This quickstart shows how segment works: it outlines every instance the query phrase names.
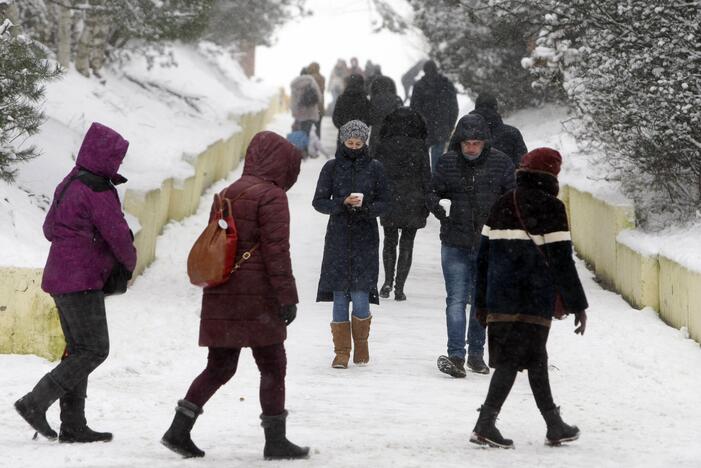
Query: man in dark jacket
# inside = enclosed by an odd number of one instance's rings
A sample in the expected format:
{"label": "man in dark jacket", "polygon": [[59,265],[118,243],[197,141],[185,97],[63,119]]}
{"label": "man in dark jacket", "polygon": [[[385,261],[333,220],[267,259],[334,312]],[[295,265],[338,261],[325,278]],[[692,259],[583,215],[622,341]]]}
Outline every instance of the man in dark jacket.
{"label": "man in dark jacket", "polygon": [[491,143],[493,147],[501,151],[510,157],[515,166],[518,167],[520,160],[527,152],[527,148],[520,132],[517,128],[503,123],[502,117],[498,112],[498,103],[496,97],[488,93],[481,93],[477,98],[475,102],[475,109],[470,113],[475,113],[481,115],[488,123],[491,133]]}
{"label": "man in dark jacket", "polygon": [[410,107],[420,113],[426,121],[428,133],[427,144],[430,148],[432,171],[435,172],[438,160],[443,153],[446,142],[449,138],[458,115],[457,91],[452,83],[444,76],[439,73],[435,62],[429,60],[423,65],[424,75],[414,86],[410,103]]}
{"label": "man in dark jacket", "polygon": [[446,309],[448,340],[448,355],[439,357],[438,366],[441,371],[456,377],[464,377],[466,316],[466,304],[471,303],[468,335],[468,366],[472,371],[487,374],[489,370],[483,359],[485,329],[475,318],[473,294],[477,252],[482,228],[494,203],[501,195],[515,186],[514,166],[507,156],[491,147],[489,140],[489,129],[484,119],[475,113],[460,118],[447,151],[439,160],[431,182],[431,190],[427,198],[429,208],[441,222],[441,259],[447,294]]}

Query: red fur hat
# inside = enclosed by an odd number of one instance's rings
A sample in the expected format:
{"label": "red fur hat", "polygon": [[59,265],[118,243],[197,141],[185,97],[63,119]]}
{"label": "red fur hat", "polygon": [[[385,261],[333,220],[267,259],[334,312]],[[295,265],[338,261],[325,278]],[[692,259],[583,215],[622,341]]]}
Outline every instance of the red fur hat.
{"label": "red fur hat", "polygon": [[562,158],[559,152],[553,149],[545,147],[540,148],[536,148],[525,155],[521,161],[519,168],[520,170],[542,172],[548,173],[556,177],[560,171],[562,162]]}

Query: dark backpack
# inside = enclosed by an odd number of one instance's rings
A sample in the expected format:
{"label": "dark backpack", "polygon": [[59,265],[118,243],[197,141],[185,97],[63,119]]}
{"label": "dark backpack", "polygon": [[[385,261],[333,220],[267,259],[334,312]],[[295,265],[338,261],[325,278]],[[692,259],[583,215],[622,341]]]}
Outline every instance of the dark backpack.
{"label": "dark backpack", "polygon": [[319,101],[318,95],[317,95],[316,91],[312,85],[307,85],[303,90],[299,101],[302,106],[309,107],[316,105]]}

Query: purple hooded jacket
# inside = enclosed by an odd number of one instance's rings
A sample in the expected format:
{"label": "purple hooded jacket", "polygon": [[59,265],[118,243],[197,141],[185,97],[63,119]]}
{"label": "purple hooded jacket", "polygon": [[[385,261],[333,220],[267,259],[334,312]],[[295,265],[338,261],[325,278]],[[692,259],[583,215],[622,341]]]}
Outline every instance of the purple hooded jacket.
{"label": "purple hooded jacket", "polygon": [[117,191],[112,187],[104,191],[95,191],[77,179],[72,181],[57,204],[58,199],[67,183],[83,169],[116,183],[126,180],[116,173],[126,154],[129,143],[115,131],[98,123],[93,123],[86,134],[77,158],[76,166],[56,188],[53,201],[43,226],[44,235],[52,244],[43,274],[42,289],[51,294],[58,294],[101,289],[116,262],[120,262],[130,271],[134,270],[136,263],[136,251],[133,245],[132,236],[122,211]]}

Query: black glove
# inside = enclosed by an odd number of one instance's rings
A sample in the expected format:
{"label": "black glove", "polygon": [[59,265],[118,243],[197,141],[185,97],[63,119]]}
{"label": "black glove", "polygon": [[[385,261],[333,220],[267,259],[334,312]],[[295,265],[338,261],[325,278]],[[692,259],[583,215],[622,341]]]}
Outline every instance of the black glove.
{"label": "black glove", "polygon": [[434,214],[439,221],[444,221],[448,219],[448,218],[447,214],[445,210],[442,206],[438,206],[435,211]]}
{"label": "black glove", "polygon": [[282,305],[279,311],[279,316],[285,323],[288,326],[295,320],[297,312],[297,307],[294,303],[289,305]]}

